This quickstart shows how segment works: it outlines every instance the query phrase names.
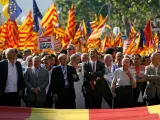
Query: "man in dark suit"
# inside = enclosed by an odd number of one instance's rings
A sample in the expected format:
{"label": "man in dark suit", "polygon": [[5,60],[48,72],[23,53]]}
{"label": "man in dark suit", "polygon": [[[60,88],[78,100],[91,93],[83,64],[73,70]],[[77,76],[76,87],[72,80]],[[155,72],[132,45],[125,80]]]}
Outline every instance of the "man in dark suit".
{"label": "man in dark suit", "polygon": [[79,80],[78,76],[74,67],[70,66],[67,65],[68,62],[67,55],[63,54],[60,54],[58,57],[58,59],[60,63],[61,64],[52,70],[51,81],[51,86],[52,92],[55,102],[55,108],[62,109],[72,109],[76,108],[75,100],[76,96],[75,95],[74,82],[78,81]]}
{"label": "man in dark suit", "polygon": [[105,73],[105,67],[104,63],[101,62],[97,60],[98,58],[98,53],[96,49],[91,49],[90,53],[89,51],[90,61],[85,63],[84,64],[83,68],[84,72],[84,78],[85,76],[83,87],[83,91],[85,98],[85,105],[87,109],[94,108],[101,108],[102,98],[102,93],[101,95],[99,87],[100,82],[102,79]]}
{"label": "man in dark suit", "polygon": [[22,91],[24,88],[24,81],[22,71],[21,64],[17,61],[16,60],[16,53],[14,48],[8,48],[5,52],[5,54],[7,58],[7,60],[1,61],[0,64],[0,105],[5,106],[20,106],[21,101]]}

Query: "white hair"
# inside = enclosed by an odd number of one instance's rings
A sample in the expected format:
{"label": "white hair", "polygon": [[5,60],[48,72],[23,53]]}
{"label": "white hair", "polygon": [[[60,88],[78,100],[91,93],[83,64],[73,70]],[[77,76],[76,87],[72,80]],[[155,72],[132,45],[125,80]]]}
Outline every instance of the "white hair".
{"label": "white hair", "polygon": [[34,56],[32,59],[32,61],[38,60],[41,61],[41,58],[38,56]]}
{"label": "white hair", "polygon": [[130,63],[130,59],[128,57],[124,57],[122,60],[122,64],[124,61],[129,61]]}
{"label": "white hair", "polygon": [[29,55],[31,56],[27,56],[26,61],[29,62],[27,61],[32,60],[33,56]]}
{"label": "white hair", "polygon": [[67,47],[68,49],[68,47],[74,50],[76,50],[75,46],[73,44],[69,44]]}
{"label": "white hair", "polygon": [[62,53],[60,55],[59,53],[58,60],[59,60],[63,57],[67,55]]}
{"label": "white hair", "polygon": [[107,54],[104,56],[104,60],[106,60],[108,58],[111,60],[113,60],[113,58],[111,54]]}

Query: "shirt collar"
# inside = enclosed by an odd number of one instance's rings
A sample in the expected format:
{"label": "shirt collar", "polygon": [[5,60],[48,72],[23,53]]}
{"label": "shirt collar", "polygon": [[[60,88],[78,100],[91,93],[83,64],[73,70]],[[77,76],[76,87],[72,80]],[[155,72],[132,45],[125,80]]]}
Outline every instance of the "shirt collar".
{"label": "shirt collar", "polygon": [[9,64],[14,65],[16,64],[16,59],[13,64],[8,60],[7,60]]}

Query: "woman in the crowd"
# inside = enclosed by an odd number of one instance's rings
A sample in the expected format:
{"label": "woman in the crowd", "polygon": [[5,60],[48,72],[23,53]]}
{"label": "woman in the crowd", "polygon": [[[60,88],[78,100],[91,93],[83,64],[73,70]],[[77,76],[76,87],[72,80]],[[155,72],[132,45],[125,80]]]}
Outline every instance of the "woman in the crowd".
{"label": "woman in the crowd", "polygon": [[121,67],[122,67],[122,65],[123,53],[121,52],[117,52],[116,55],[115,64],[112,65],[111,73],[112,71],[114,73],[115,70]]}
{"label": "woman in the crowd", "polygon": [[133,64],[132,68],[135,72],[136,76],[136,87],[137,88],[133,89],[134,101],[134,106],[137,107],[141,106],[145,106],[145,102],[146,103],[144,99],[143,98],[144,93],[146,86],[147,82],[144,82],[144,76],[145,68],[142,64],[141,66],[141,56],[139,54],[135,54],[132,56]]}
{"label": "woman in the crowd", "polygon": [[69,65],[74,67],[76,69],[78,76],[80,80],[78,82],[74,82],[74,84],[76,95],[76,108],[79,109],[84,109],[85,107],[84,99],[82,91],[83,77],[82,72],[82,68],[78,66],[79,62],[80,62],[79,57],[77,54],[73,54],[70,56],[70,60]]}
{"label": "woman in the crowd", "polygon": [[130,59],[128,58],[123,58],[122,61],[122,67],[117,69],[114,73],[113,78],[113,80],[111,86],[112,93],[115,98],[114,99],[114,108],[126,108],[133,107],[133,88],[136,88],[136,80],[134,71],[130,69]]}
{"label": "woman in the crowd", "polygon": [[150,65],[151,61],[150,56],[145,56],[142,58],[142,62],[143,66],[147,66]]}

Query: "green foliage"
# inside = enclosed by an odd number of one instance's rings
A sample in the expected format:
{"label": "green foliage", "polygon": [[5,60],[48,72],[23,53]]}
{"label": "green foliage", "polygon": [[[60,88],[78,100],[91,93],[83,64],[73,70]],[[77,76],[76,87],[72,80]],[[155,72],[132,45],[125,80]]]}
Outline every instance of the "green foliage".
{"label": "green foliage", "polygon": [[149,19],[151,19],[153,21],[155,16],[160,14],[160,8],[159,10],[160,5],[159,0],[54,0],[54,1],[57,5],[59,13],[60,13],[59,16],[61,24],[64,26],[66,25],[68,17],[68,12],[71,7],[72,3],[75,5],[75,11],[77,23],[83,19],[92,21],[94,18],[94,14],[95,14],[99,15],[100,13],[105,17],[108,13],[110,20],[109,18],[109,23],[112,27],[117,26],[118,26],[121,28],[121,32],[122,31],[126,30],[129,31],[128,27],[129,23],[134,23],[134,26],[138,32],[139,30],[139,29],[144,27],[148,20]]}

